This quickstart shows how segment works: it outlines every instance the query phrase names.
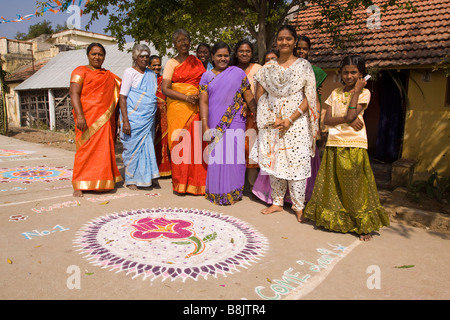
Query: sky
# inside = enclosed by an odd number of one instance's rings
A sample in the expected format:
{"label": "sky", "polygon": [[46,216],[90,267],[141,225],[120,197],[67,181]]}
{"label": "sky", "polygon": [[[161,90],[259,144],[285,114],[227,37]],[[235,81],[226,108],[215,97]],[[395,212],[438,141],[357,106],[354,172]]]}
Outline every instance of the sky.
{"label": "sky", "polygon": [[[25,21],[4,23],[0,24],[0,37],[5,37],[14,40],[17,32],[28,33],[28,30],[31,25],[47,20],[51,22],[54,28],[59,24],[64,25],[67,20],[72,14],[65,12],[54,13],[47,10],[42,17],[33,16],[30,20]],[[0,16],[8,20],[14,20],[18,18],[16,14],[23,16],[30,14],[34,14],[36,11],[36,0],[0,0]],[[87,30],[89,31],[104,34],[106,34],[103,29],[107,26],[107,17],[101,17]],[[89,15],[81,15],[81,30],[85,30],[90,17]],[[85,0],[80,5],[84,6]],[[78,4],[78,0],[74,2]]]}

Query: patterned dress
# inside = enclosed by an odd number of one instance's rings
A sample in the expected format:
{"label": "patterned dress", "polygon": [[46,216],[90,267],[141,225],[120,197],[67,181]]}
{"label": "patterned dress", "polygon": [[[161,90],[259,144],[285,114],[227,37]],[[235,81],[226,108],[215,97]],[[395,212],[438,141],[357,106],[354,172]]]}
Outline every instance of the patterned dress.
{"label": "patterned dress", "polygon": [[[266,91],[259,100],[257,112],[258,138],[251,152],[250,157],[257,162],[263,171],[271,176],[271,182],[273,203],[282,206],[284,201],[283,186],[284,182],[278,180],[289,181],[289,189],[295,210],[303,209],[304,203],[306,180],[311,174],[310,160],[315,154],[315,142],[319,134],[319,113],[316,109],[316,84],[313,69],[307,60],[299,58],[292,65],[285,69],[274,60],[266,64],[255,74],[254,78]],[[291,116],[299,107],[306,96],[309,105],[308,112],[303,113],[289,128],[284,134],[277,129],[273,129],[276,118],[283,119]]]}

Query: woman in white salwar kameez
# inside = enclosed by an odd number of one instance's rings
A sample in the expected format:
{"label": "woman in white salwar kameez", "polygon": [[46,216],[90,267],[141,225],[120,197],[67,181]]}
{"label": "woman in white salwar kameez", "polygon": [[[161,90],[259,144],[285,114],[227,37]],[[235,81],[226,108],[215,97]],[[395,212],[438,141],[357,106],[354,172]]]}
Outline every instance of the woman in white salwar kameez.
{"label": "woman in white salwar kameez", "polygon": [[258,139],[251,152],[251,158],[259,164],[261,170],[270,175],[273,202],[271,206],[262,210],[263,215],[283,210],[284,198],[288,186],[292,202],[292,208],[296,213],[299,222],[303,222],[302,218],[305,198],[306,179],[311,176],[310,158],[315,155],[315,147],[319,132],[319,113],[316,107],[316,87],[314,73],[310,63],[306,60],[295,56],[295,49],[297,36],[294,28],[289,25],[285,25],[278,31],[276,40],[277,48],[280,52],[280,56],[277,61],[268,62],[255,74],[254,78],[259,84],[256,96],[258,103],[257,113]]}

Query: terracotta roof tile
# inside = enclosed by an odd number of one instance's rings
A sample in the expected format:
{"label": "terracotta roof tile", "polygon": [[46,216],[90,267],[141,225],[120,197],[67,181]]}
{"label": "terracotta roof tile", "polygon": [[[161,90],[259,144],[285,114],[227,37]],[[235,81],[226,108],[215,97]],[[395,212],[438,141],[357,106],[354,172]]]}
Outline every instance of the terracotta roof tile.
{"label": "terracotta roof tile", "polygon": [[[337,50],[332,46],[330,36],[310,28],[314,20],[320,17],[318,6],[311,6],[299,13],[296,23],[299,34],[304,34],[311,38],[312,44],[310,58],[313,63],[323,68],[338,68],[341,58],[348,54],[361,54],[365,56],[368,66],[391,67],[422,65],[432,65],[437,63],[446,55],[450,54],[450,0],[414,0],[413,4],[417,8],[417,12],[396,9],[392,7],[381,15],[381,29],[370,29],[366,26],[369,15],[364,9],[357,12],[354,21],[358,21],[357,24],[346,26],[341,29],[360,33],[354,37],[363,43],[347,43],[347,50]],[[381,4],[383,0],[374,0],[375,4]],[[400,19],[405,23],[399,23]]]}

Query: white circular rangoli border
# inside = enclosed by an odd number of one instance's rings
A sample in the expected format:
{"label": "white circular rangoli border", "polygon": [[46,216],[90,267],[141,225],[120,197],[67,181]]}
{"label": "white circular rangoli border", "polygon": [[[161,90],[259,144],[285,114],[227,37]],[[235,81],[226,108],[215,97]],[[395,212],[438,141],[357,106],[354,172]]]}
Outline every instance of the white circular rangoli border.
{"label": "white circular rangoli border", "polygon": [[263,235],[244,222],[234,217],[207,210],[176,208],[150,208],[109,214],[92,220],[83,226],[77,234],[74,244],[78,249],[92,264],[120,272],[125,272],[135,278],[141,276],[145,279],[149,278],[153,281],[158,278],[184,281],[189,278],[195,280],[202,278],[207,279],[209,275],[216,278],[219,274],[226,276],[230,273],[237,272],[239,268],[246,268],[261,258],[268,249],[268,241]]}

